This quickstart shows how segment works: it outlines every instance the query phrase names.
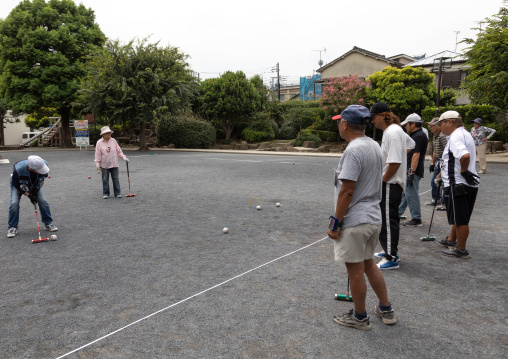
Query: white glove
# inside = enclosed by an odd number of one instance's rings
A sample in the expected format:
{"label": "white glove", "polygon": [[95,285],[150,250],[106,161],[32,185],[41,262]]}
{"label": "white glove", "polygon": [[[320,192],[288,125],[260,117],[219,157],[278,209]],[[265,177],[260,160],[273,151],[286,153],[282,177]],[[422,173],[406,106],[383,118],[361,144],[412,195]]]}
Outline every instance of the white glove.
{"label": "white glove", "polygon": [[126,162],[127,162],[128,164],[129,160],[126,156],[125,161]]}
{"label": "white glove", "polygon": [[441,177],[436,177],[434,180],[434,184],[435,182],[436,186],[440,187],[442,182],[442,178]]}

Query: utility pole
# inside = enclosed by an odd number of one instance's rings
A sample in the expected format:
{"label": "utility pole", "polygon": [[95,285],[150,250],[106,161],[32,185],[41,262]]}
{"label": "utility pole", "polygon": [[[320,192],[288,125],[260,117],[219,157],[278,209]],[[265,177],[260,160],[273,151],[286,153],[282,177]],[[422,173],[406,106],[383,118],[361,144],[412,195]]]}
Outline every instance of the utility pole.
{"label": "utility pole", "polygon": [[456,34],[456,40],[455,53],[457,50],[458,36],[459,33],[460,35],[460,31],[454,31]]}
{"label": "utility pole", "polygon": [[280,103],[280,84],[279,67],[279,63],[277,63],[276,67],[277,75],[277,79],[278,95],[278,100]]}

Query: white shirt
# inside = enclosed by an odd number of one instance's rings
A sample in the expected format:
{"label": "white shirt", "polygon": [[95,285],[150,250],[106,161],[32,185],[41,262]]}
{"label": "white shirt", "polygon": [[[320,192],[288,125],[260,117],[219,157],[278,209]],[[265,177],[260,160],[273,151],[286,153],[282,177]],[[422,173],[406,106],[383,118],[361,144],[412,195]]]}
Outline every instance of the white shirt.
{"label": "white shirt", "polygon": [[383,153],[383,175],[385,174],[388,168],[389,164],[394,163],[400,164],[399,168],[395,174],[386,182],[390,184],[399,184],[404,189],[406,184],[407,170],[407,150],[415,148],[415,142],[408,134],[404,132],[400,126],[396,124],[392,124],[385,129],[383,133],[381,149]]}
{"label": "white shirt", "polygon": [[460,160],[464,155],[469,154],[470,158],[468,170],[474,174],[477,174],[476,169],[476,150],[473,138],[469,132],[463,127],[459,127],[449,136],[447,144],[443,152],[441,172],[444,187],[448,187],[452,184],[464,184],[471,187],[460,173],[461,169]]}

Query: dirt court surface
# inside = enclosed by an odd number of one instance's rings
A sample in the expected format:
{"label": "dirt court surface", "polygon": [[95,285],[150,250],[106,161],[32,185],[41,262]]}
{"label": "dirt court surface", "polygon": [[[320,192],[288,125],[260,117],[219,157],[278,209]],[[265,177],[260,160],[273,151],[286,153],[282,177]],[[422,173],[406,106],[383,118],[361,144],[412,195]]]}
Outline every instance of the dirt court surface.
{"label": "dirt court surface", "polygon": [[[4,221],[0,242],[0,358],[460,358],[508,358],[507,282],[508,224],[507,218],[506,163],[488,163],[488,174],[481,177],[481,185],[472,220],[468,246],[472,259],[445,258],[436,242],[421,242],[419,237],[427,235],[432,207],[422,205],[423,228],[401,228],[401,269],[383,272],[399,323],[387,327],[372,312],[376,299],[369,286],[367,301],[372,327],[368,333],[334,324],[332,315],[348,311],[353,304],[333,300],[335,293],[345,294],[347,279],[345,267],[334,262],[331,239],[325,238],[328,219],[333,210],[333,172],[339,158],[195,152],[128,152],[132,192],[137,195],[129,199],[126,166],[120,160],[120,176],[123,198],[102,200],[101,180],[93,165],[93,151],[2,152],[11,163],[0,165],[0,200]],[[15,238],[6,238],[12,164],[31,154],[38,154],[48,161],[51,173],[43,188],[59,231],[56,242],[31,244],[37,233],[34,210],[28,199],[22,199],[19,232]],[[436,212],[431,234],[440,239],[449,233],[445,212]],[[422,204],[431,198],[428,163],[420,187]],[[255,210],[256,200],[249,206],[250,197],[262,198],[262,211]],[[222,234],[223,227],[229,227],[229,234]]]}

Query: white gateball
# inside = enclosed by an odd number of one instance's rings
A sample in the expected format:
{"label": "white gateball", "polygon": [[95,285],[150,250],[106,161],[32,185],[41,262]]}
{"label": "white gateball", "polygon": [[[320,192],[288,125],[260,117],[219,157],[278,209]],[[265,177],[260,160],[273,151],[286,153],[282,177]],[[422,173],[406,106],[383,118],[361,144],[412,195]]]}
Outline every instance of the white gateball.
{"label": "white gateball", "polygon": [[57,240],[57,235],[51,235],[51,240]]}
{"label": "white gateball", "polygon": [[280,203],[276,203],[276,207],[280,207]]}
{"label": "white gateball", "polygon": [[229,230],[226,226],[223,230],[223,233],[227,234],[229,231]]}
{"label": "white gateball", "polygon": [[258,205],[256,208],[257,210],[261,210],[261,206]]}

